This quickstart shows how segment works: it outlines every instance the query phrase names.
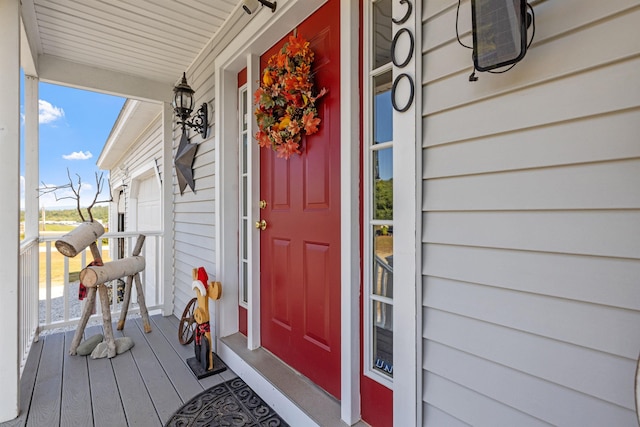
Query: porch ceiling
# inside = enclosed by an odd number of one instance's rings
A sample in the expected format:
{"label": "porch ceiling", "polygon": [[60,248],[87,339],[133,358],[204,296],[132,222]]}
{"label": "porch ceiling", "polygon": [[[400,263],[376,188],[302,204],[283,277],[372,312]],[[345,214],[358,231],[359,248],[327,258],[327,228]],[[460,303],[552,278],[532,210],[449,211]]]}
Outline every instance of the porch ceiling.
{"label": "porch ceiling", "polygon": [[93,74],[95,80],[104,79],[110,82],[96,82],[96,89],[106,91],[111,87],[118,88],[116,83],[121,77],[133,86],[145,82],[152,88],[172,86],[209,42],[214,43],[217,34],[245,26],[251,17],[243,12],[239,0],[141,0],[133,2],[129,0],[22,0],[22,16],[36,72],[42,80],[90,89],[86,74]]}

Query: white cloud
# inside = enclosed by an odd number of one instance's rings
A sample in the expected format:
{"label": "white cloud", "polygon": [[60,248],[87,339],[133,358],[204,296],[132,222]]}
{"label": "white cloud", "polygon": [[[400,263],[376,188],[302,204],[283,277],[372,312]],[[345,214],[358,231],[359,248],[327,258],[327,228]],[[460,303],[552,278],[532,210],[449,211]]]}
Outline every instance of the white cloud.
{"label": "white cloud", "polygon": [[84,152],[80,151],[78,152],[72,152],[71,154],[67,154],[62,156],[65,160],[85,160],[89,159],[93,157],[92,153],[90,151],[86,151]]}
{"label": "white cloud", "polygon": [[39,100],[39,123],[44,124],[51,123],[64,117],[65,114],[63,109],[60,107],[55,107],[50,103],[44,100]]}

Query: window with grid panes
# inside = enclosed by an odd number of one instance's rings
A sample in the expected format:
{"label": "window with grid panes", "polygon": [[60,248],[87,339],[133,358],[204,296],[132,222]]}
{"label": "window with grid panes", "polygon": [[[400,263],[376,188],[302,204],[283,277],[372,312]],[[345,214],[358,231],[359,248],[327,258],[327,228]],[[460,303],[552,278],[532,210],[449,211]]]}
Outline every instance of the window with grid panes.
{"label": "window with grid panes", "polygon": [[393,377],[393,210],[393,112],[391,100],[392,74],[391,49],[392,33],[391,0],[369,0],[364,14],[368,24],[364,70],[365,106],[365,135],[364,154],[365,208],[364,212],[365,236],[364,260],[365,268],[365,308],[364,318],[365,340],[365,374],[383,384],[391,386]]}
{"label": "window with grid panes", "polygon": [[240,214],[239,255],[240,262],[239,267],[239,301],[240,305],[246,308],[248,303],[248,271],[249,267],[248,250],[249,225],[248,210],[249,203],[248,196],[248,141],[249,137],[248,132],[248,102],[247,87],[243,86],[239,91],[239,150],[240,168],[239,172],[240,203],[239,210]]}

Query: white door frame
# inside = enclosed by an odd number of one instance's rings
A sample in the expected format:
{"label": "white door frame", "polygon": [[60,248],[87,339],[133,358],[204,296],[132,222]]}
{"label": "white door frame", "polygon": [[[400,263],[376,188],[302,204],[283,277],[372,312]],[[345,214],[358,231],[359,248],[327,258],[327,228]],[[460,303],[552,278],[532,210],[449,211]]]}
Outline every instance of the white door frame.
{"label": "white door frame", "polygon": [[[216,337],[224,337],[238,332],[238,211],[239,201],[238,174],[237,73],[247,67],[247,89],[250,96],[255,92],[260,75],[259,56],[327,1],[325,0],[279,0],[276,13],[262,9],[217,58],[214,63],[215,81],[216,195],[215,223],[218,231],[216,242],[216,280],[220,280],[225,288],[225,297],[220,300],[216,312]],[[341,62],[341,252],[341,418],[349,425],[360,419],[359,374],[360,370],[359,297],[360,278],[359,269],[359,152],[360,140],[359,129],[358,54],[359,48],[358,3],[351,0],[340,0]],[[249,239],[249,249],[253,262],[249,277],[248,346],[251,350],[260,346],[260,320],[259,233],[254,230]],[[250,142],[249,161],[250,171],[248,195],[250,199],[249,218],[253,220],[261,217],[258,204],[259,186],[259,148]],[[257,127],[254,119],[248,122],[250,136],[255,133]]]}

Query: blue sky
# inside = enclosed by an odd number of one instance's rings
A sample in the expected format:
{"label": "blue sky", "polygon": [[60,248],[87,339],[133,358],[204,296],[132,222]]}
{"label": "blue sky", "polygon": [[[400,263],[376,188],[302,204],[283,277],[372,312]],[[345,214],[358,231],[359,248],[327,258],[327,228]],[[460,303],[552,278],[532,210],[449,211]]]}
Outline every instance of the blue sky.
{"label": "blue sky", "polygon": [[[391,91],[388,90],[376,95],[375,104],[375,114],[374,143],[381,143],[393,140],[393,113],[391,99]],[[392,155],[393,150],[389,148],[378,151],[378,157],[379,167],[378,171],[380,179],[387,180],[393,177],[393,169],[392,164],[393,160]]]}
{"label": "blue sky", "polygon": [[[124,98],[44,83],[39,84],[39,94],[40,181],[48,186],[64,185],[68,183],[67,168],[76,184],[77,180],[76,174],[80,175],[82,182],[81,205],[86,207],[94,198],[96,185],[95,172],[99,172],[96,162],[115,122],[125,100]],[[75,201],[67,199],[56,201],[54,194],[43,194],[40,198],[40,205],[50,209],[75,207]],[[108,171],[104,171],[104,196],[100,196],[99,201],[108,198]],[[63,190],[57,192],[58,198],[70,195]],[[24,156],[22,152],[21,176],[24,176]],[[23,100],[20,109],[24,110]]]}

